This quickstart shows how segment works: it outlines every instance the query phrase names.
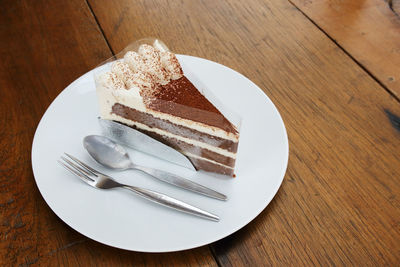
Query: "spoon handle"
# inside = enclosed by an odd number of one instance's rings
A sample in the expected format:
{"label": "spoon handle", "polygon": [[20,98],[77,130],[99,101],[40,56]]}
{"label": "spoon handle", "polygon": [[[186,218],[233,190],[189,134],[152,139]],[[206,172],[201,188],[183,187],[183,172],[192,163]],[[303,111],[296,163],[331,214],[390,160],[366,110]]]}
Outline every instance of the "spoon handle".
{"label": "spoon handle", "polygon": [[136,165],[132,165],[132,168],[135,169],[140,170],[154,177],[155,178],[167,183],[174,185],[178,187],[198,193],[209,197],[221,200],[227,200],[227,196],[214,190],[184,178],[165,171],[155,169],[147,167]]}

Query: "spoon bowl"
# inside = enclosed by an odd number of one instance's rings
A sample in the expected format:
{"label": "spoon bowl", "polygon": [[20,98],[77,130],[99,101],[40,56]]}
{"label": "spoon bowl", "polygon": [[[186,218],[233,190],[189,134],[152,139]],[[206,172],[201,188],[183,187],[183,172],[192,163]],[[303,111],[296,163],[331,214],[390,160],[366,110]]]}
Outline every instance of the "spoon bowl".
{"label": "spoon bowl", "polygon": [[102,165],[109,168],[120,170],[126,170],[133,167],[132,162],[126,150],[120,145],[114,142],[108,138],[103,136],[95,135],[89,135],[84,138],[83,143],[84,147],[88,152],[92,158]]}

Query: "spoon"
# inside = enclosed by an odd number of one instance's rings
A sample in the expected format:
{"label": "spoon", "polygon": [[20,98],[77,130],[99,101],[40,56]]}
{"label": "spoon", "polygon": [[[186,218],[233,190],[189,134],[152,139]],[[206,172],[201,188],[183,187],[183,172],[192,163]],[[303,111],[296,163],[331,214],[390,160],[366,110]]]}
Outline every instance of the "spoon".
{"label": "spoon", "polygon": [[125,149],[120,145],[105,136],[93,135],[89,135],[84,138],[83,143],[84,147],[95,161],[106,167],[113,169],[121,170],[134,169],[139,170],[154,177],[155,178],[162,181],[179,187],[188,190],[210,197],[221,200],[227,200],[227,196],[204,186],[181,177],[175,175],[168,172],[138,165],[133,163]]}

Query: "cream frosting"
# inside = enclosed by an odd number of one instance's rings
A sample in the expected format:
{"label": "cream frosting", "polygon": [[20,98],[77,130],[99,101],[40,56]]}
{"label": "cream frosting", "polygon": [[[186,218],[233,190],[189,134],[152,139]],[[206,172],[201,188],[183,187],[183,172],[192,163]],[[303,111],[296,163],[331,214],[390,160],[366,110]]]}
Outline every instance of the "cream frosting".
{"label": "cream frosting", "polygon": [[131,69],[131,70],[135,72],[144,71],[143,69],[144,65],[143,58],[137,53],[133,51],[128,51],[124,56],[123,60],[124,60],[125,64],[126,62]]}
{"label": "cream frosting", "polygon": [[174,80],[181,78],[183,76],[183,72],[178,60],[174,54],[168,51],[164,51],[166,52],[160,52],[160,60],[163,67],[169,75],[168,78]]}
{"label": "cream frosting", "polygon": [[[171,79],[174,80],[181,78],[183,76],[183,72],[179,63],[175,55],[159,46],[156,48],[150,45],[144,44],[139,47],[138,52],[132,51],[128,51],[124,56],[123,61],[118,61],[113,64],[111,71],[117,74],[118,78],[124,81],[127,89],[130,89],[130,84],[135,83],[132,79],[140,78],[136,85],[142,85],[143,83],[150,84],[160,84],[164,85],[170,82]],[[131,83],[127,85],[127,80]],[[137,76],[133,76],[134,73]]]}
{"label": "cream frosting", "polygon": [[181,153],[187,156],[187,157],[194,158],[201,160],[203,160],[211,163],[217,165],[230,169],[234,170],[234,167],[231,167],[220,163],[209,159],[207,158],[201,157],[197,155],[194,155],[194,154],[181,151]]}
{"label": "cream frosting", "polygon": [[161,63],[160,56],[160,52],[153,47],[149,45],[144,44],[139,47],[138,52],[139,54],[142,58],[141,64],[144,64],[141,68],[143,71],[150,74],[155,82],[164,85],[166,84],[171,80],[167,77],[169,76],[167,72],[163,67]]}
{"label": "cream frosting", "polygon": [[122,80],[118,78],[118,77],[114,72],[108,71],[110,72],[106,72],[99,76],[98,80],[98,84],[99,84],[104,87],[109,89],[118,90],[125,89],[125,86]]}

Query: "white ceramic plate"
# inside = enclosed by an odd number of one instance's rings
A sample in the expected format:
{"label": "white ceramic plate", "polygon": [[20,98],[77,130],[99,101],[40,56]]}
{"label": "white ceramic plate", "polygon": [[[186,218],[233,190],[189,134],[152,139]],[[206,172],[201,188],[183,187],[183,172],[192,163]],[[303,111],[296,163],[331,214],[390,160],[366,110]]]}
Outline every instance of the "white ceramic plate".
{"label": "white ceramic plate", "polygon": [[[196,181],[226,194],[230,198],[225,202],[216,200],[182,190],[156,180],[137,171],[116,172],[102,168],[89,157],[82,145],[83,137],[90,134],[99,134],[97,100],[92,72],[87,73],[68,86],[53,102],[42,117],[35,134],[32,149],[32,166],[37,185],[43,197],[52,210],[66,223],[77,231],[90,238],[108,245],[129,250],[147,252],[164,252],[184,250],[208,244],[228,236],[252,221],[271,201],[281,184],[286,170],[288,159],[288,140],[284,124],[277,109],[261,89],[242,75],[222,65],[204,59],[188,56],[177,56],[183,66],[190,66],[191,71],[229,108],[235,110],[242,118],[241,132],[236,167],[236,178],[223,178],[203,173],[197,173],[136,151],[129,150],[131,157],[139,163],[169,171]],[[65,152],[69,152],[122,182],[159,191],[221,216],[219,222],[210,221],[169,209],[143,199],[124,189],[100,190],[88,186],[60,166],[56,161]]]}

